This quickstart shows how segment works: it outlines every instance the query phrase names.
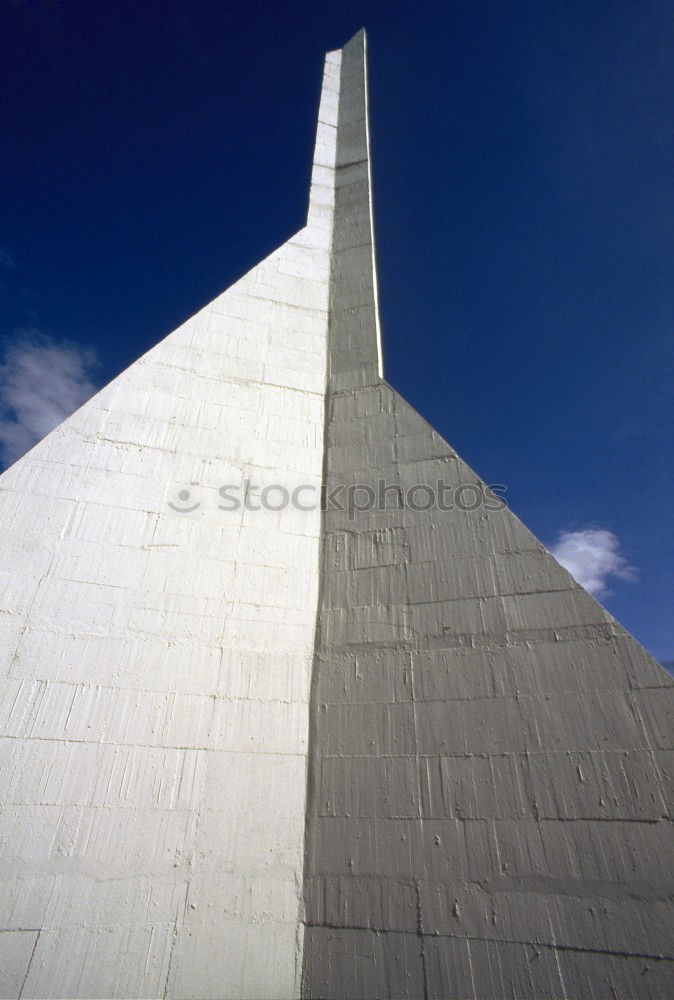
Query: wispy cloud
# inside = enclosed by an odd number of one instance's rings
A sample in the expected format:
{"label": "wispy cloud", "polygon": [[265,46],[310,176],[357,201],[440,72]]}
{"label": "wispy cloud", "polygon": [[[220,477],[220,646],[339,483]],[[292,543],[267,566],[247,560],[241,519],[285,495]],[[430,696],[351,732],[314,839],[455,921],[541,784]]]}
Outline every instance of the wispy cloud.
{"label": "wispy cloud", "polygon": [[0,269],[8,269],[16,266],[16,259],[14,254],[9,247],[0,244]]}
{"label": "wispy cloud", "polygon": [[15,461],[93,395],[97,388],[90,376],[98,361],[94,349],[67,342],[57,342],[35,330],[17,331],[17,339],[6,348],[4,361],[0,366],[0,459],[5,468]]}
{"label": "wispy cloud", "polygon": [[560,533],[558,540],[550,549],[551,553],[563,567],[567,569],[578,583],[597,598],[608,594],[608,582],[611,577],[627,580],[635,580],[635,571],[620,552],[620,539],[608,529],[589,528],[581,530]]}

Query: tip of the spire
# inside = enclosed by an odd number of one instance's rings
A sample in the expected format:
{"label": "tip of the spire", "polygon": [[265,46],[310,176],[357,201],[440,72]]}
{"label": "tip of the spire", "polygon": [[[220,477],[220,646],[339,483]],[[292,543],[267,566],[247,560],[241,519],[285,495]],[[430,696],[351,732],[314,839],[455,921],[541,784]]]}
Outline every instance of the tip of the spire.
{"label": "tip of the spire", "polygon": [[366,29],[362,27],[340,48],[330,50],[326,55],[330,56],[336,53],[360,46],[365,50],[367,46],[367,36]]}
{"label": "tip of the spire", "polygon": [[345,44],[343,47],[345,48],[358,42],[362,43],[366,43],[366,31],[364,27],[361,27]]}

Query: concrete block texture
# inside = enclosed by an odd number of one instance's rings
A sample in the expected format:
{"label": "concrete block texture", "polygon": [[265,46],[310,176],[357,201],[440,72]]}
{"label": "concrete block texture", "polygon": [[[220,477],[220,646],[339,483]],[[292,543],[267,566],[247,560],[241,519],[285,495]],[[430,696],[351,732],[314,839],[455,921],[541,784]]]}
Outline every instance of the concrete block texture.
{"label": "concrete block texture", "polygon": [[[489,489],[448,444],[380,377],[374,353],[378,340],[376,289],[369,251],[363,41],[357,38],[344,50],[338,119],[349,126],[337,139],[337,182],[325,437],[325,490],[386,480],[391,503],[325,511],[321,540],[321,580],[312,684],[304,882],[305,920],[303,995],[308,998],[481,997],[664,996],[674,959],[671,941],[673,852],[670,822],[671,683],[664,672],[572,578],[507,509],[488,509]],[[395,502],[400,496],[437,489],[439,480],[469,501],[452,508]]]}
{"label": "concrete block texture", "polygon": [[1,869],[0,996],[60,998],[291,997],[299,995],[303,936],[302,887],[309,697],[319,579],[320,510],[255,510],[223,504],[221,489],[309,486],[318,494],[322,472],[340,52],[326,60],[307,226],[112,382],[0,478],[3,548],[0,560],[3,683],[0,695]]}
{"label": "concrete block texture", "polygon": [[[304,996],[530,997],[588,995],[661,996],[671,969],[671,873],[674,864],[668,806],[671,685],[661,668],[586,594],[507,510],[387,511],[373,531],[371,511],[333,512],[322,536],[322,580],[312,687],[305,879]],[[433,486],[434,460],[446,458],[445,475],[456,485],[477,480],[451,449],[425,433],[424,421],[383,382],[376,389],[385,406],[371,406],[374,387],[328,390],[326,441],[327,489],[337,486],[352,449],[356,467],[378,432],[381,464],[391,482],[403,481],[397,426],[418,442],[415,462],[405,452],[405,481]],[[373,622],[398,623],[398,630],[373,632]],[[340,463],[331,463],[331,447],[339,448]],[[404,956],[404,980],[396,971]]]}
{"label": "concrete block texture", "polygon": [[[671,683],[655,662],[581,589],[510,512],[490,505],[486,485],[383,379],[374,254],[364,32],[326,56],[306,227],[122,374],[0,477],[0,672],[0,998],[329,998],[662,997],[672,972],[671,925]],[[277,507],[248,502],[268,489],[376,489],[384,481],[382,503]],[[400,502],[441,482],[469,502],[452,505]]]}
{"label": "concrete block texture", "polygon": [[[305,940],[303,989],[305,997],[471,997],[662,996],[674,960],[669,933],[674,862],[668,802],[671,684],[663,671],[557,563],[508,510],[437,510],[379,510],[374,530],[372,511],[332,511],[321,538],[322,577],[312,687],[305,871]],[[328,388],[326,443],[327,490],[335,488],[350,463],[358,468],[376,433],[380,466],[389,481],[434,486],[439,462],[446,481],[456,486],[481,481],[384,382],[360,388]],[[414,453],[399,450],[400,429],[416,442]],[[331,462],[331,448],[339,449],[339,464]]]}

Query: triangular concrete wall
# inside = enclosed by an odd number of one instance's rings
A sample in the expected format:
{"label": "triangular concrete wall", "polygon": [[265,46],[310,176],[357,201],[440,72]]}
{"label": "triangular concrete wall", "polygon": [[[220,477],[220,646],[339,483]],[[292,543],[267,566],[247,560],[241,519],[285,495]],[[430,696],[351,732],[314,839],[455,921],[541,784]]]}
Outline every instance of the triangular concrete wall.
{"label": "triangular concrete wall", "polygon": [[[372,213],[364,35],[360,32],[344,49],[326,56],[307,227],[157,346],[0,477],[0,572],[2,833],[0,995],[4,997],[478,997],[663,996],[666,990],[672,859],[667,818],[669,678],[506,509],[424,509],[423,490],[400,508],[414,485],[461,487],[458,506],[473,507],[480,480],[382,378]],[[378,488],[387,486],[388,508],[318,510],[318,490]],[[264,510],[259,491],[264,487],[305,488],[299,505]]]}
{"label": "triangular concrete wall", "polygon": [[304,996],[311,998],[414,997],[662,997],[672,974],[671,726],[672,682],[663,669],[586,593],[506,508],[442,438],[383,380],[372,228],[364,39],[358,35],[343,51],[338,127],[326,410],[325,491],[337,501],[325,512],[321,543],[321,586],[312,687],[305,877]]}
{"label": "triangular concrete wall", "polygon": [[[313,678],[305,882],[305,997],[663,997],[672,971],[670,938],[672,845],[669,817],[671,681],[661,667],[566,572],[508,509],[497,510],[490,490],[401,397],[385,383],[330,394],[326,452],[327,490],[357,485],[353,509],[327,511],[322,539],[321,598]],[[358,510],[368,502],[365,486],[376,494],[387,484],[389,509]],[[444,482],[444,502],[469,509],[423,509]]]}
{"label": "triangular concrete wall", "polygon": [[[1,702],[2,831],[0,997],[289,997],[298,995],[302,942],[301,901],[309,686],[316,613],[320,510],[246,510],[243,483],[260,487],[304,485],[303,504],[320,493],[333,199],[335,55],[326,66],[308,226],[123,373],[0,477],[2,684]],[[238,511],[218,491],[225,485],[240,504]]]}

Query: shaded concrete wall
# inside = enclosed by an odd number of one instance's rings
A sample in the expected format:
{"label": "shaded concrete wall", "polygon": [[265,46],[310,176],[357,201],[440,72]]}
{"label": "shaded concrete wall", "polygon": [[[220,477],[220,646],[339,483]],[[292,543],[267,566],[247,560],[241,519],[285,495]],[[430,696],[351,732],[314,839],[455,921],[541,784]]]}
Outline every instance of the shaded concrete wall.
{"label": "shaded concrete wall", "polygon": [[460,500],[470,508],[484,484],[402,398],[381,379],[366,121],[364,38],[359,34],[344,50],[338,138],[326,411],[325,491],[386,486],[389,510],[326,510],[321,541],[321,588],[312,689],[305,879],[304,997],[664,997],[672,974],[671,703],[671,679],[571,577],[508,510],[416,510],[400,506],[399,497],[416,484],[467,488]]}
{"label": "shaded concrete wall", "polygon": [[366,46],[364,31],[360,31],[341,51],[337,120],[333,235],[331,259],[329,383],[334,388],[368,384],[381,378],[382,368],[374,245],[367,97]]}
{"label": "shaded concrete wall", "polygon": [[[673,969],[670,931],[673,861],[671,830],[671,681],[659,665],[568,575],[509,511],[392,510],[365,512],[327,511],[322,543],[321,598],[313,680],[305,883],[305,997],[428,997],[665,996]],[[328,489],[340,484],[429,484],[480,484],[476,476],[398,394],[385,384],[330,393],[326,456]]]}
{"label": "shaded concrete wall", "polygon": [[307,227],[126,371],[0,477],[0,609],[2,690],[0,696],[0,784],[3,807],[0,841],[0,997],[290,997],[298,994],[302,944],[301,905],[309,683],[317,609],[319,511],[222,510],[219,486],[321,484],[336,104],[337,53],[326,64]]}

